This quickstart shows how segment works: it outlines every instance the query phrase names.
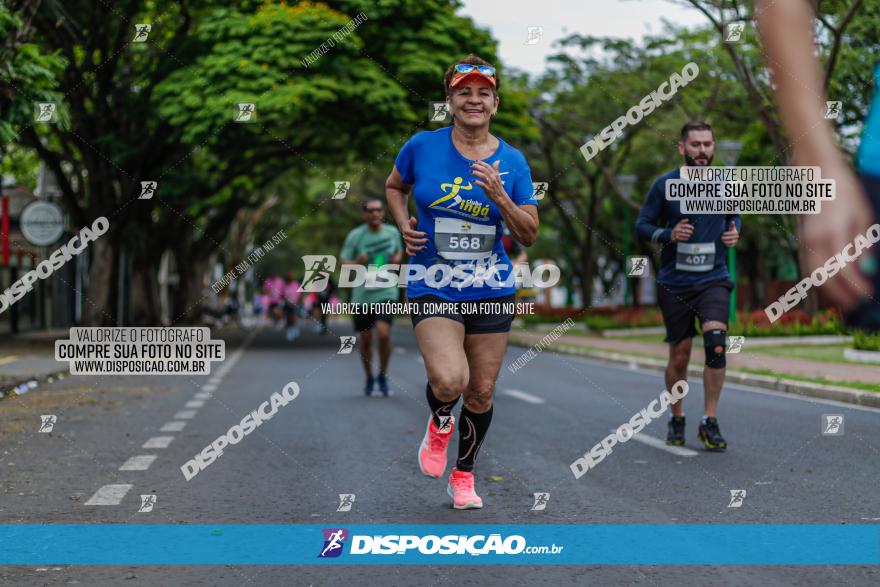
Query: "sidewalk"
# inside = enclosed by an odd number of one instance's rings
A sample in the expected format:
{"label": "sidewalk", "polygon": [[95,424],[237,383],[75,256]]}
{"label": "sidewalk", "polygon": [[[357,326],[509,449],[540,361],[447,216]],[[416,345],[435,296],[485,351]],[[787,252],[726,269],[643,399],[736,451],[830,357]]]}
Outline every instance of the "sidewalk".
{"label": "sidewalk", "polygon": [[0,398],[22,385],[32,381],[30,389],[34,386],[33,382],[39,382],[69,371],[67,363],[54,361],[54,341],[59,338],[67,338],[68,330],[58,330],[56,331],[43,331],[12,336],[7,336],[0,344]]}
{"label": "sidewalk", "polygon": [[[821,383],[818,380],[826,380],[875,385],[880,392],[880,370],[877,366],[841,364],[775,356],[748,352],[747,345],[740,354],[727,354],[728,380],[755,386],[817,397],[880,407],[880,394]],[[604,360],[650,368],[664,369],[668,356],[668,345],[662,342],[662,335],[658,335],[658,343],[619,340],[587,335],[565,334],[546,347],[550,350],[572,353]],[[521,329],[513,329],[511,337],[512,344],[534,345],[548,334]],[[700,339],[695,339],[692,349],[690,375],[700,375],[705,359]],[[757,369],[773,371],[777,376],[760,375],[744,372],[739,369]],[[807,382],[786,378],[787,375],[809,378],[817,381]]]}

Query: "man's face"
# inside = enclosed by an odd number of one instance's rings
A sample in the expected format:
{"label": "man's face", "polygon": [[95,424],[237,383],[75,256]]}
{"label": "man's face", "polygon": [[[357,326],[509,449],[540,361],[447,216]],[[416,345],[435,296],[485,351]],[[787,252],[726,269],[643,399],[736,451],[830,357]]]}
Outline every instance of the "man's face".
{"label": "man's face", "polygon": [[374,227],[380,225],[384,218],[384,206],[379,200],[370,200],[366,205],[363,212],[365,221],[370,225]]}
{"label": "man's face", "polygon": [[706,130],[693,130],[688,132],[687,138],[685,142],[679,142],[678,147],[680,153],[684,157],[686,166],[706,166],[710,165],[713,159],[715,146],[712,131]]}

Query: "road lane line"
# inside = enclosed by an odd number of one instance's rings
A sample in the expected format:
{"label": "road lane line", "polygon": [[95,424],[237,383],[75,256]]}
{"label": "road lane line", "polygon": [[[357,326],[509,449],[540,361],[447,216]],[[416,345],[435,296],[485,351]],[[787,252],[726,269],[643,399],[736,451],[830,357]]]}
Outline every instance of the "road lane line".
{"label": "road lane line", "polygon": [[208,399],[212,397],[212,394],[207,392],[198,392],[193,396],[197,399]]}
{"label": "road lane line", "polygon": [[167,448],[174,438],[173,436],[159,436],[155,437],[152,437],[145,442],[142,446],[142,448],[147,449],[162,449]]}
{"label": "road lane line", "polygon": [[112,484],[105,485],[98,489],[95,493],[84,505],[118,505],[127,493],[133,486],[132,484]]}
{"label": "road lane line", "polygon": [[217,385],[221,383],[222,379],[223,378],[215,376],[210,378],[209,378],[207,382],[209,384]]}
{"label": "road lane line", "polygon": [[182,431],[185,426],[187,422],[178,420],[167,423],[160,428],[160,431],[165,432],[177,432]]}
{"label": "road lane line", "polygon": [[178,412],[174,415],[174,419],[183,420],[187,419],[191,419],[196,415],[196,410],[183,410]]}
{"label": "road lane line", "polygon": [[121,471],[134,471],[147,470],[156,459],[158,455],[138,455],[129,458],[119,469]]}
{"label": "road lane line", "polygon": [[216,390],[217,389],[217,385],[206,384],[202,386],[201,390],[205,392],[212,392]]}
{"label": "road lane line", "polygon": [[[681,457],[694,457],[699,455],[699,453],[685,447],[667,445],[664,441],[646,434],[642,433],[633,436],[631,439],[652,447],[657,448]],[[611,432],[615,432],[615,430],[611,430]]]}
{"label": "road lane line", "polygon": [[505,389],[502,393],[509,396],[519,399],[528,403],[535,404],[542,404],[547,403],[545,399],[528,393],[520,390],[514,389]]}
{"label": "road lane line", "polygon": [[15,355],[11,355],[1,358],[0,359],[0,365],[7,365],[5,364],[11,363],[17,360],[19,356]]}
{"label": "road lane line", "polygon": [[198,408],[203,407],[205,402],[201,400],[193,400],[186,402],[185,407],[188,408]]}

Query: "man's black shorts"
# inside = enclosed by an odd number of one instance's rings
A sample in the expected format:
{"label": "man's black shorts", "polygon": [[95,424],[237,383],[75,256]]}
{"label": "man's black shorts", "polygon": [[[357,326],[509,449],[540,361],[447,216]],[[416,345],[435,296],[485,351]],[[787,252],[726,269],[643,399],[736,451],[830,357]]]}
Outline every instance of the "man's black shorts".
{"label": "man's black shorts", "polygon": [[699,320],[701,324],[708,321],[718,321],[728,324],[730,300],[733,284],[729,279],[723,279],[692,286],[669,286],[657,283],[658,302],[663,316],[667,334],[665,341],[672,344],[696,336],[695,319]]}
{"label": "man's black shorts", "polygon": [[[424,319],[435,317],[441,317],[453,320],[464,325],[466,334],[483,334],[509,332],[515,315],[513,308],[515,304],[515,296],[511,295],[500,297],[459,303],[458,311],[448,307],[442,308],[437,306],[451,304],[446,300],[434,295],[430,295],[408,300],[418,306],[411,310],[411,319],[414,327]],[[476,312],[464,311],[464,304],[468,305],[468,310],[476,309]],[[507,313],[506,309],[512,310]]]}
{"label": "man's black shorts", "polygon": [[[393,325],[393,316],[389,313],[362,313],[353,316],[354,328],[359,333],[372,328],[378,320],[386,322],[390,325]],[[360,304],[364,309],[368,308],[370,304]]]}

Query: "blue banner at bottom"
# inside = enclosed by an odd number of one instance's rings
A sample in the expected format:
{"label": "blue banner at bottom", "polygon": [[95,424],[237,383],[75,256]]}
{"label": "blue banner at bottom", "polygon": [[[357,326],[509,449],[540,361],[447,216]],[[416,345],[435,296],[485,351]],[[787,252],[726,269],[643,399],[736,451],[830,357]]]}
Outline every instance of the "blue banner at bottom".
{"label": "blue banner at bottom", "polygon": [[0,525],[0,564],[7,565],[310,565],[395,564],[642,565],[880,565],[880,525],[442,525],[202,525],[141,524],[137,525],[52,525]]}

